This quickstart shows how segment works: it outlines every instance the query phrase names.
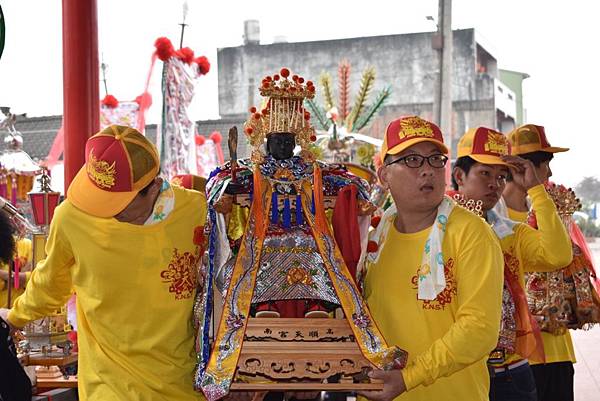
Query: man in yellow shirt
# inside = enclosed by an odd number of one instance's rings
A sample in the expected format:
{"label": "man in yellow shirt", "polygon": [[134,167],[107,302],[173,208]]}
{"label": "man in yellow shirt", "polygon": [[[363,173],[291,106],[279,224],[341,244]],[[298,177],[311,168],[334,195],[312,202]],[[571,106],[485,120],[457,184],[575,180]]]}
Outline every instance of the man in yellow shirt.
{"label": "man in yellow shirt", "polygon": [[394,204],[385,213],[376,229],[372,232],[365,267],[364,292],[373,317],[389,344],[399,346],[409,352],[408,366],[401,371],[375,371],[370,376],[384,380],[384,391],[363,392],[364,397],[374,400],[431,400],[482,401],[488,399],[489,381],[486,358],[495,345],[498,335],[502,289],[502,253],[491,229],[484,221],[445,196],[445,166],[448,159],[441,131],[437,126],[414,115],[394,120],[387,127],[381,154],[383,165],[378,171],[380,182],[393,196]]}
{"label": "man in yellow shirt", "polygon": [[[574,370],[573,365],[576,361],[573,345],[569,330],[557,334],[542,331],[542,337],[545,355],[545,363],[532,362],[532,370],[535,378],[539,401],[572,401],[574,397],[573,383],[574,377]],[[568,148],[557,147],[551,146],[546,137],[544,127],[531,124],[527,124],[516,129],[509,134],[508,138],[512,146],[512,153],[532,162],[540,179],[545,182],[552,176],[550,165],[555,153],[567,152]],[[503,198],[508,216],[513,220],[525,223],[531,207],[527,194],[516,182],[509,180],[503,193]]]}
{"label": "man in yellow shirt", "polygon": [[[570,263],[572,256],[569,238],[552,202],[537,175],[533,163],[515,156],[510,156],[510,144],[503,134],[484,127],[470,129],[458,142],[458,157],[453,172],[453,179],[456,190],[467,199],[481,202],[482,214],[492,227],[503,250],[505,266],[504,270],[505,288],[502,305],[503,309],[498,345],[491,354],[489,359],[491,377],[490,400],[514,400],[533,401],[537,399],[535,381],[527,360],[528,357],[543,359],[541,339],[538,328],[529,312],[524,289],[524,270],[534,268],[539,271],[549,271],[556,270]],[[539,229],[535,230],[525,224],[519,224],[500,216],[492,210],[502,195],[509,172],[514,182],[526,190],[539,212]]]}
{"label": "man in yellow shirt", "polygon": [[81,400],[196,400],[202,397],[193,390],[194,350],[194,332],[191,321],[198,267],[203,245],[202,233],[206,214],[206,202],[203,194],[171,186],[159,177],[159,159],[155,147],[132,127],[110,126],[88,140],[86,146],[86,162],[69,187],[66,200],[56,210],[50,229],[46,248],[47,258],[34,269],[24,294],[16,299],[12,309],[1,313],[13,326],[20,327],[51,312],[65,304],[74,289],[77,295],[77,311],[79,354],[79,396]]}

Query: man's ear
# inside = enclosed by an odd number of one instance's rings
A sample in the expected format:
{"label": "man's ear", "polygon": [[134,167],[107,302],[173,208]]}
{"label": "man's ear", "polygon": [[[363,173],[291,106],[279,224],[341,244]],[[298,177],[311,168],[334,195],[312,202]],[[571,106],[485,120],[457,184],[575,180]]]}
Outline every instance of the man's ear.
{"label": "man's ear", "polygon": [[452,175],[457,185],[460,187],[464,185],[464,181],[465,173],[462,169],[458,167],[454,167],[453,170]]}
{"label": "man's ear", "polygon": [[378,167],[376,174],[377,173],[378,178],[381,185],[385,190],[389,190],[389,173],[388,169],[385,168],[385,165]]}

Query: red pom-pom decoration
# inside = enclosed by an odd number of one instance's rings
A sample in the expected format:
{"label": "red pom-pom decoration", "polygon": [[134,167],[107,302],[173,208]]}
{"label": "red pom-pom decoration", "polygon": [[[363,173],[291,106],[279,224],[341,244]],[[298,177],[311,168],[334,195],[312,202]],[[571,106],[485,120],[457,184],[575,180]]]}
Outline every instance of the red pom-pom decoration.
{"label": "red pom-pom decoration", "polygon": [[144,92],[143,94],[136,97],[135,102],[138,103],[139,107],[142,108],[148,108],[151,106],[152,102],[152,97],[149,92]]}
{"label": "red pom-pom decoration", "polygon": [[268,109],[263,109],[261,112],[263,116],[269,115],[268,114]]}
{"label": "red pom-pom decoration", "polygon": [[204,145],[206,141],[206,138],[204,136],[200,135],[196,135],[195,141],[197,145]]}
{"label": "red pom-pom decoration", "polygon": [[303,77],[299,77],[298,80],[298,81],[300,84],[304,83],[304,78]]}
{"label": "red pom-pom decoration", "polygon": [[371,253],[376,252],[379,248],[378,244],[377,243],[373,241],[369,241],[367,245],[367,252]]}
{"label": "red pom-pom decoration", "polygon": [[255,108],[254,106],[250,108],[249,111],[251,113],[256,113],[256,109],[257,111],[256,106]]}
{"label": "red pom-pom decoration", "polygon": [[259,120],[261,118],[261,114],[259,113],[255,113],[253,117],[255,118],[253,119]]}
{"label": "red pom-pom decoration", "polygon": [[377,228],[381,220],[381,216],[373,216],[371,219],[371,225],[373,228]]}
{"label": "red pom-pom decoration", "polygon": [[252,127],[247,127],[246,129],[245,127],[245,132],[250,135],[251,133],[252,135],[253,131]]}
{"label": "red pom-pom decoration", "polygon": [[310,81],[307,81],[306,85],[310,87],[314,86],[313,82],[309,80]]}
{"label": "red pom-pom decoration", "polygon": [[102,104],[103,105],[110,108],[114,108],[118,107],[119,102],[118,101],[113,95],[106,95],[102,100],[101,102]]}
{"label": "red pom-pom decoration", "polygon": [[281,77],[277,74],[276,74],[273,76],[273,80],[278,81],[280,78]]}
{"label": "red pom-pom decoration", "polygon": [[287,78],[289,76],[290,72],[287,68],[282,68],[280,71],[280,73],[283,78]]}
{"label": "red pom-pom decoration", "polygon": [[209,136],[210,139],[216,144],[220,144],[222,140],[222,135],[217,131],[213,131]]}
{"label": "red pom-pom decoration", "polygon": [[271,82],[273,78],[270,76],[268,76],[264,79],[268,82]]}
{"label": "red pom-pom decoration", "polygon": [[309,92],[313,93],[314,91],[315,93],[315,87],[313,86],[308,86],[307,88]]}
{"label": "red pom-pom decoration", "polygon": [[190,65],[194,60],[194,54],[193,50],[188,47],[184,47],[177,51],[176,52],[176,56],[181,60],[187,64]]}
{"label": "red pom-pom decoration", "polygon": [[264,88],[268,88],[269,86],[269,82],[263,82],[262,87]]}
{"label": "red pom-pom decoration", "polygon": [[210,70],[210,63],[206,56],[201,56],[195,59],[195,61],[198,66],[198,70],[200,75],[206,75]]}
{"label": "red pom-pom decoration", "polygon": [[156,54],[160,60],[165,61],[172,57],[175,51],[173,46],[171,42],[168,38],[164,37],[159,37],[155,42]]}
{"label": "red pom-pom decoration", "polygon": [[317,138],[315,135],[311,135],[310,138],[310,140],[311,142],[315,142]]}
{"label": "red pom-pom decoration", "polygon": [[297,75],[293,75],[292,77],[292,81],[297,82],[299,77]]}

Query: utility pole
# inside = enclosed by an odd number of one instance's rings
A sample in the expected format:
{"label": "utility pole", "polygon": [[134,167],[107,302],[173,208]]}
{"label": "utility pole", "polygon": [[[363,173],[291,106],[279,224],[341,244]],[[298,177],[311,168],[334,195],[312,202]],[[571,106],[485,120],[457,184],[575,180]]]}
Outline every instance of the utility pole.
{"label": "utility pole", "polygon": [[441,130],[444,135],[444,140],[448,147],[452,151],[452,81],[453,39],[451,23],[452,0],[439,0],[437,32],[433,39],[433,48],[437,50],[438,56],[439,73],[437,73],[434,91],[434,107],[433,112],[434,120]]}

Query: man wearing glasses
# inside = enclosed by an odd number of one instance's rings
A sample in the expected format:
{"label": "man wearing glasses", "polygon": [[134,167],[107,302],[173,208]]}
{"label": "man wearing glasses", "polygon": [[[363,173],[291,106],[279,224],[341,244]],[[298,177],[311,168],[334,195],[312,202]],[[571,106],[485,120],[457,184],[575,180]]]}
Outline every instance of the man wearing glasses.
{"label": "man wearing glasses", "polygon": [[372,400],[390,400],[404,393],[400,400],[488,400],[489,378],[485,358],[496,343],[500,319],[502,284],[502,253],[491,229],[484,221],[446,197],[445,166],[448,159],[441,131],[437,126],[418,117],[412,116],[393,120],[387,128],[381,153],[382,164],[377,173],[383,186],[390,191],[395,203],[384,214],[376,229],[371,233],[369,251],[365,262],[364,292],[372,315],[389,344],[398,345],[409,352],[408,366],[400,371],[374,371],[370,376],[384,380],[384,389],[361,394]]}
{"label": "man wearing glasses", "polygon": [[[503,134],[484,127],[470,129],[458,142],[458,157],[453,173],[453,184],[465,199],[481,202],[481,213],[494,231],[504,254],[504,286],[502,304],[502,316],[498,341],[488,360],[491,378],[490,401],[511,400],[536,401],[536,385],[527,357],[540,362],[544,360],[543,345],[539,329],[529,311],[525,294],[524,271],[554,271],[569,264],[572,257],[570,240],[552,201],[546,192],[532,162],[510,154],[510,144]],[[509,173],[515,184],[524,189],[531,198],[538,217],[538,229],[504,218],[492,210],[501,197]]]}

